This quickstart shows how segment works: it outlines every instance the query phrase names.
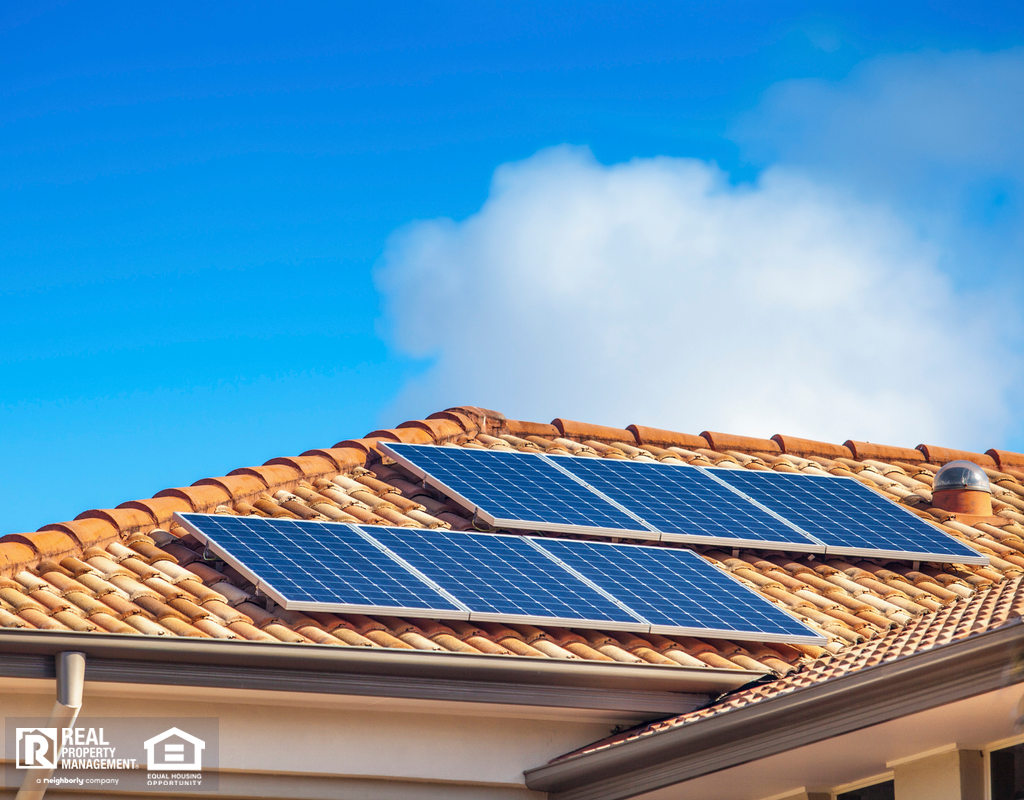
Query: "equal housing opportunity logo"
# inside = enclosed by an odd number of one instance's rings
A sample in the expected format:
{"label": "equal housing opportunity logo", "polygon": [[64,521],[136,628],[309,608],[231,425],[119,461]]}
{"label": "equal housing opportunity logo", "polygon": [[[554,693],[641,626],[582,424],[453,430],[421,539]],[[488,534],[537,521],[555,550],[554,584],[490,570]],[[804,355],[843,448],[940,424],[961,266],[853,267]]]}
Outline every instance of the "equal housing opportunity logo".
{"label": "equal housing opportunity logo", "polygon": [[202,752],[206,743],[201,739],[177,728],[173,727],[143,743],[147,753],[147,769],[151,771],[174,770],[201,770]]}

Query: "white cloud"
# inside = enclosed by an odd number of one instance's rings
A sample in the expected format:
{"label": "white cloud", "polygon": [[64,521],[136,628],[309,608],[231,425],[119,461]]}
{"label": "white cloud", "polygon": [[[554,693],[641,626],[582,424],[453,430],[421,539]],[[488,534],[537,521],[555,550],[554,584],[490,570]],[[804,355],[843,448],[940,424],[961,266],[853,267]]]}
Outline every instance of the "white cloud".
{"label": "white cloud", "polygon": [[996,333],[978,322],[986,317],[964,297],[955,297],[937,265],[939,253],[886,210],[827,189],[785,168],[768,169],[753,186],[733,186],[712,164],[662,157],[603,167],[584,149],[560,147],[496,170],[490,196],[478,212],[462,222],[442,219],[414,223],[392,236],[376,272],[395,346],[410,355],[434,359],[425,373],[408,387],[395,412],[413,417],[452,404],[472,403],[494,408],[512,417],[544,421],[559,416],[613,425],[636,423],[693,432],[709,429],[764,436],[778,432],[839,442],[851,437],[913,446],[920,442],[985,449],[998,443],[1008,416],[1004,396],[1007,378],[998,365]]}
{"label": "white cloud", "polygon": [[748,157],[764,163],[799,167],[819,181],[841,184],[865,199],[882,201],[899,210],[901,217],[943,248],[943,267],[961,285],[976,286],[989,280],[1010,284],[1019,301],[1024,289],[1024,147],[1024,46],[988,53],[973,51],[903,53],[866,60],[841,80],[801,79],[781,82],[769,88],[757,107],[734,123],[732,134]]}
{"label": "white cloud", "polygon": [[843,80],[800,79],[781,82],[769,88],[760,104],[734,127],[736,138],[748,148],[762,148],[762,157],[845,172],[847,177],[888,184],[921,178],[936,167],[958,183],[979,171],[1018,178],[1024,175],[1024,150],[1019,146],[1024,133],[1024,46],[991,53],[972,51],[943,52],[931,51],[884,56],[864,61]]}

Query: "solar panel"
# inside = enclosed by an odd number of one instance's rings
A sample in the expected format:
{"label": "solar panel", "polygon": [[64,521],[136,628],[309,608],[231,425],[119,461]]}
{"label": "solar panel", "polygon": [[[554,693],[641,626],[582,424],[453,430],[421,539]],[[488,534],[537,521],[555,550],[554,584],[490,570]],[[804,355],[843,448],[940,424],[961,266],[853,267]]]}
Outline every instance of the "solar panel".
{"label": "solar panel", "polygon": [[179,522],[213,552],[229,563],[284,608],[344,613],[415,613],[437,618],[468,619],[467,611],[421,578],[405,569],[352,527],[344,524],[221,515],[175,514]]}
{"label": "solar panel", "polygon": [[624,630],[647,630],[646,624],[600,591],[566,570],[519,536],[457,533],[438,529],[429,530],[362,526],[361,530],[438,584],[469,609],[471,620],[596,627]]}
{"label": "solar panel", "polygon": [[550,553],[570,568],[620,600],[651,623],[651,632],[672,635],[715,636],[760,641],[784,641],[800,643],[821,643],[822,637],[782,610],[689,550],[598,542],[546,539],[530,539],[534,544]]}
{"label": "solar panel", "polygon": [[970,564],[988,564],[987,558],[853,479],[830,476],[711,469],[637,461],[553,457],[523,453],[390,443],[381,448],[424,480],[476,512],[477,516],[493,526],[742,547],[775,548],[789,551]]}
{"label": "solar panel", "polygon": [[552,463],[553,459],[527,453],[487,451],[449,447],[388,443],[380,445],[382,449],[418,476],[479,515],[488,524],[522,529],[605,533],[618,536],[656,540],[658,535],[625,511],[590,490]]}
{"label": "solar panel", "polygon": [[988,564],[987,558],[852,478],[734,470],[715,470],[715,475],[758,503],[787,518],[826,545],[826,553],[969,564]]}
{"label": "solar panel", "polygon": [[728,546],[779,547],[792,551],[824,552],[822,545],[771,513],[749,502],[702,470],[694,467],[649,462],[600,459],[564,458],[558,463],[610,499],[641,518],[662,533],[661,540],[724,545]]}
{"label": "solar panel", "polygon": [[413,615],[439,619],[457,619],[695,635],[725,635],[739,639],[802,642],[820,639],[787,617],[690,552],[668,548],[552,540],[499,534],[483,534],[220,515],[175,514],[176,519],[204,544],[286,609],[328,612]]}

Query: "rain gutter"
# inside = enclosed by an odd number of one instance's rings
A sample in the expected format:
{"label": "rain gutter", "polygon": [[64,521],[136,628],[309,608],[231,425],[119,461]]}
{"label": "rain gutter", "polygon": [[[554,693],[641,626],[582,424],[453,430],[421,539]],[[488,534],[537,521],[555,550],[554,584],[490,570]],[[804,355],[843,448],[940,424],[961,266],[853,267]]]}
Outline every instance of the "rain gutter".
{"label": "rain gutter", "polygon": [[97,682],[315,693],[619,711],[658,716],[688,711],[707,703],[711,697],[734,690],[763,677],[761,672],[742,670],[566,660],[301,644],[231,641],[97,633],[72,633],[0,628],[0,677],[27,678],[54,678],[54,655],[70,649],[87,655],[85,681]]}

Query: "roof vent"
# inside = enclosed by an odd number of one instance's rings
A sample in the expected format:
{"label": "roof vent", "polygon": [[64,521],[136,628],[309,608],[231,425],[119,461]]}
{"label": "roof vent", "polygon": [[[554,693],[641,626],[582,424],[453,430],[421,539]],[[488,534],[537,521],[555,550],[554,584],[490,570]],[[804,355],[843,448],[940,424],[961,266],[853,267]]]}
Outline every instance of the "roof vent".
{"label": "roof vent", "polygon": [[988,477],[982,468],[973,462],[962,460],[948,462],[939,470],[934,479],[932,489],[934,506],[952,513],[961,518],[977,518],[975,519],[961,519],[968,524],[992,515],[991,487]]}
{"label": "roof vent", "polygon": [[933,484],[933,491],[955,489],[981,491],[991,493],[990,481],[982,468],[973,462],[962,460],[956,460],[946,464],[936,474]]}

